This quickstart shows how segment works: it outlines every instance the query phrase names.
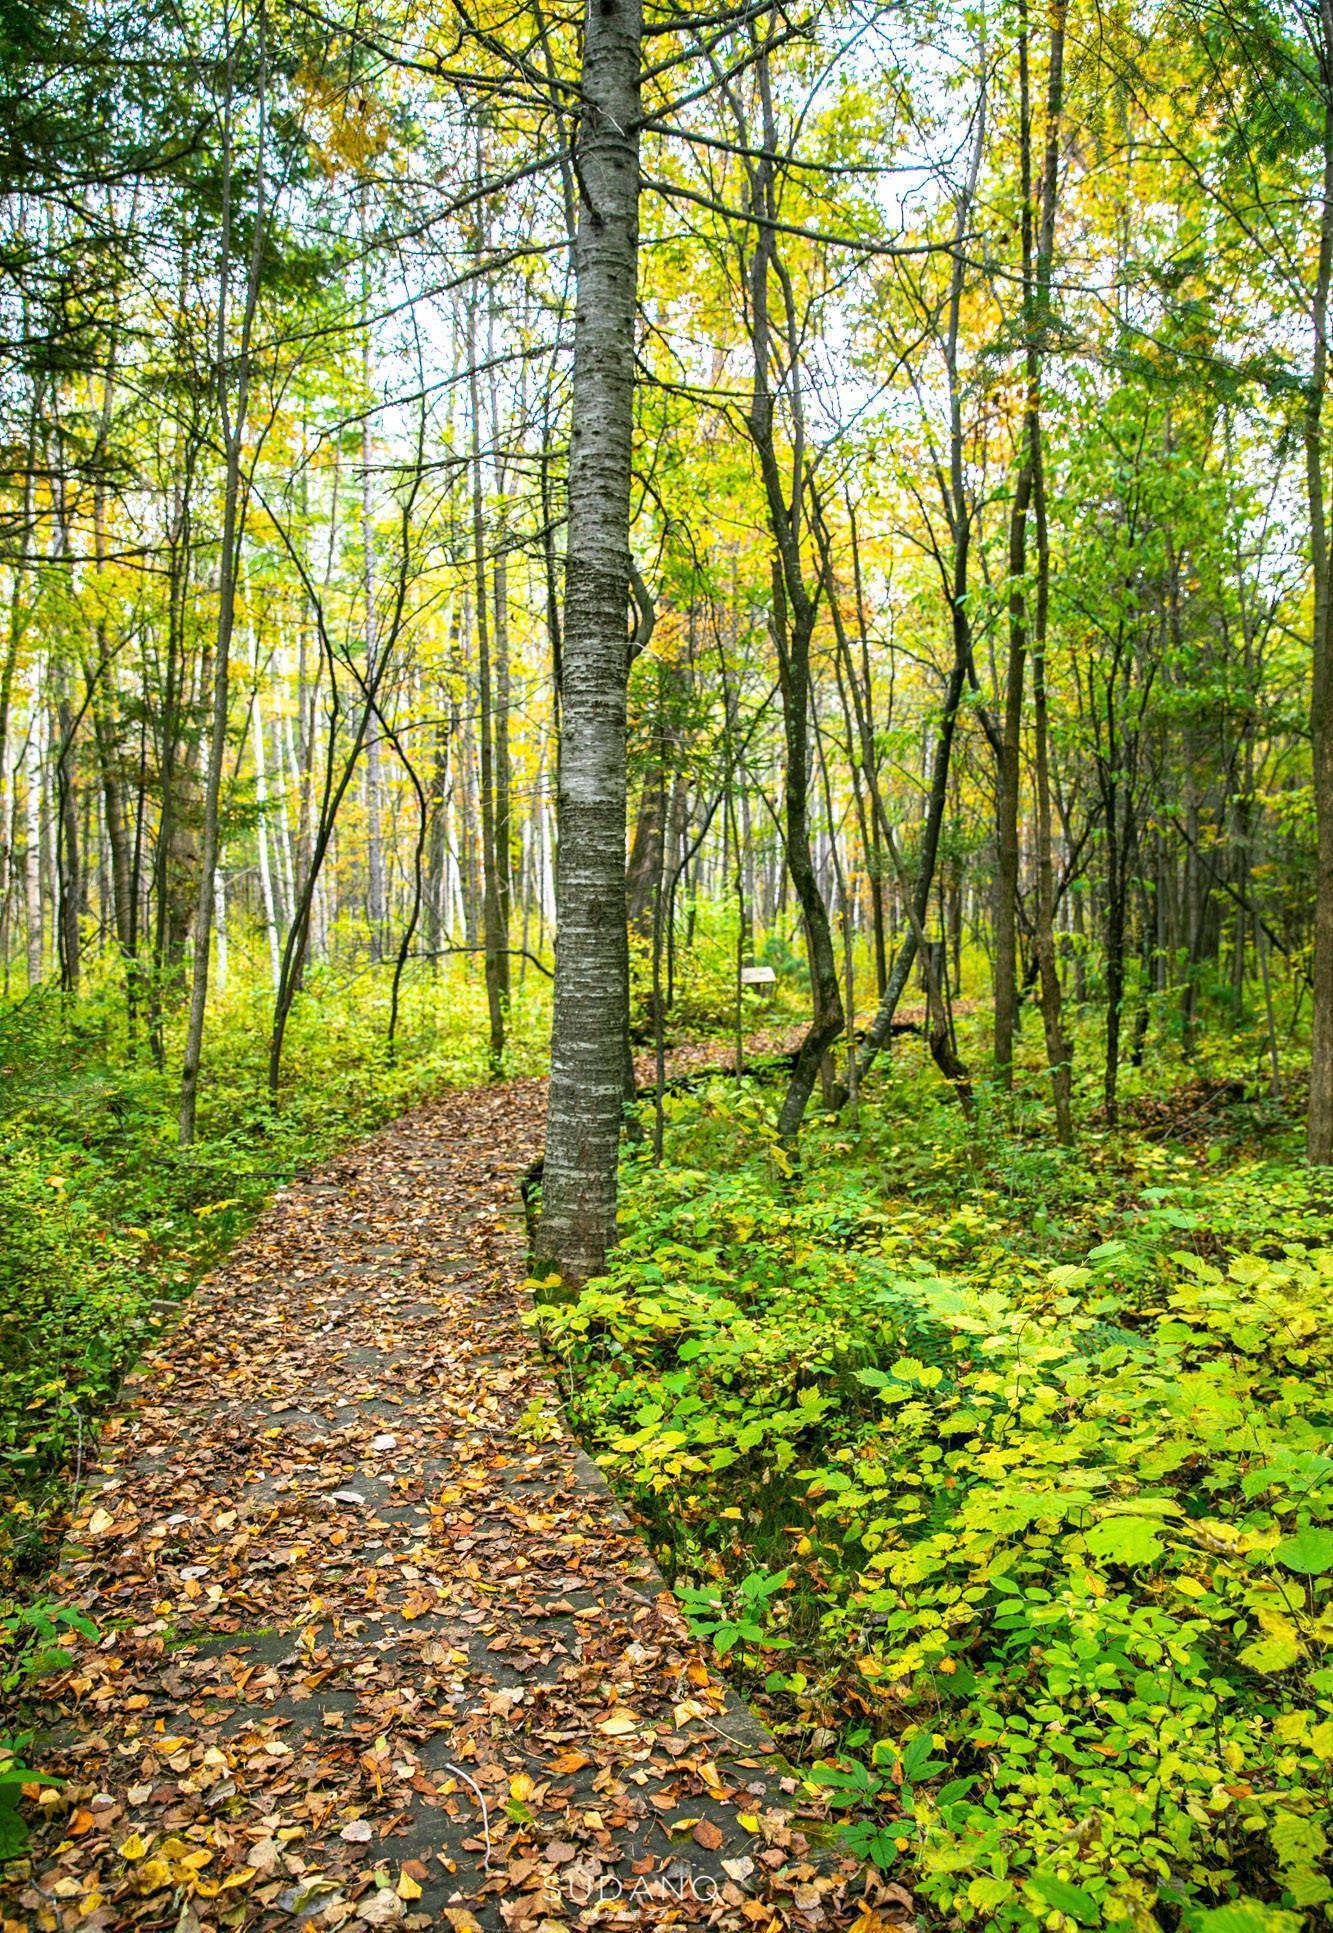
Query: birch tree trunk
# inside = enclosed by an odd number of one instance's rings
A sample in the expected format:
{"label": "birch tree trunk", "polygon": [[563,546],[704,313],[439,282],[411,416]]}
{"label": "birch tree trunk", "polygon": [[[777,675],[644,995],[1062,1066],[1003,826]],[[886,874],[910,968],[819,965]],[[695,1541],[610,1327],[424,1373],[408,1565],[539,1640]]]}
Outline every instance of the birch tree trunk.
{"label": "birch tree trunk", "polygon": [[[28,616],[24,606],[30,542],[34,511],[40,393],[38,377],[31,380],[18,543],[11,570],[11,597],[3,664],[0,668],[0,770],[9,768],[10,720],[13,686]],[[13,855],[8,816],[0,826],[0,864],[7,879],[12,866]],[[21,328],[27,330],[27,303],[20,304]],[[16,786],[18,765],[16,760],[13,765]],[[3,953],[7,967],[8,948]]]}
{"label": "birch tree trunk", "polygon": [[[26,843],[24,865],[27,971],[29,988],[34,987],[43,980],[45,968],[44,908],[42,891],[43,791],[44,749],[43,745],[44,709],[35,705],[24,760],[26,767]],[[40,683],[43,662],[39,657],[34,668],[34,682]]]}
{"label": "birch tree trunk", "polygon": [[257,636],[252,635],[252,664],[254,683],[252,706],[252,722],[256,812],[256,850],[261,892],[261,906],[270,962],[272,983],[276,993],[281,979],[281,950],[275,901],[270,844],[269,810],[264,718],[260,698],[261,671]]}
{"label": "birch tree trunk", "polygon": [[1333,278],[1333,0],[1321,0],[1319,50],[1323,103],[1323,169],[1318,261],[1312,311],[1314,346],[1304,432],[1313,588],[1311,731],[1316,834],[1315,921],[1312,978],[1313,1032],[1307,1151],[1311,1163],[1333,1165],[1333,612],[1330,608],[1330,562],[1325,495],[1323,402],[1328,370],[1328,326],[1330,283]]}
{"label": "birch tree trunk", "polygon": [[58,749],[55,764],[57,791],[56,857],[57,915],[56,932],[61,985],[64,991],[75,996],[79,991],[81,952],[80,919],[83,889],[83,857],[80,838],[79,807],[72,770],[77,721],[68,693],[65,669],[57,663],[55,680],[56,695],[52,737]]}
{"label": "birch tree trunk", "polygon": [[436,724],[430,785],[431,811],[428,848],[425,941],[433,975],[437,968],[437,957],[447,929],[447,891],[448,817],[450,790],[449,754],[450,750],[449,715],[443,708]]}
{"label": "birch tree trunk", "polygon": [[513,914],[512,845],[512,782],[509,735],[511,669],[509,641],[507,531],[502,525],[499,535],[500,547],[493,568],[495,671],[493,699],[494,711],[494,842],[500,929],[505,950],[500,959],[502,988],[507,1011],[510,994],[510,960],[508,950]]}
{"label": "birch tree trunk", "polygon": [[225,456],[223,521],[212,711],[201,842],[202,850],[191,993],[181,1085],[178,1129],[180,1146],[189,1146],[194,1138],[198,1083],[207,997],[216,869],[218,864],[221,790],[227,738],[230,652],[234,622],[243,515],[242,460],[250,379],[251,342],[259,292],[263,242],[266,226],[264,150],[263,22],[261,13],[260,145],[256,174],[254,232],[245,291],[234,398],[231,393],[228,335],[229,281],[234,161],[232,103],[236,49],[229,46],[225,82],[222,262],[217,331],[217,383]]}
{"label": "birch tree trunk", "polygon": [[[1018,1015],[1017,907],[1020,866],[1019,819],[1024,678],[1027,646],[1025,607],[1022,579],[1026,568],[1026,524],[1031,492],[1031,464],[1023,460],[1016,478],[1009,528],[1009,638],[1000,744],[996,762],[996,880],[994,918],[994,1072],[999,1086],[1011,1087],[1014,1040]],[[1026,232],[1031,226],[1028,129],[1024,124],[1021,135],[1023,158],[1023,215],[1026,258],[1031,251]]]}
{"label": "birch tree trunk", "polygon": [[[1050,325],[1050,300],[1058,188],[1066,17],[1065,0],[1051,0],[1046,125],[1036,269],[1035,306],[1028,333],[1028,457],[1037,554],[1036,610],[1032,646],[1037,863],[1036,942],[1044,1032],[1059,1142],[1068,1146],[1073,1140],[1070,1051],[1062,1023],[1062,993],[1054,947],[1055,896],[1046,645],[1051,572],[1042,430],[1042,344]],[[1119,990],[1108,1000],[1108,1041],[1119,1027]],[[1026,97],[1026,7],[1023,16],[1024,93]],[[1112,1046],[1108,1046],[1108,1069],[1112,1078],[1115,1062]],[[1118,940],[1123,951],[1123,896]],[[1111,1093],[1108,1119],[1114,1119],[1114,1097]],[[1113,967],[1108,957],[1108,996]]]}
{"label": "birch tree trunk", "polygon": [[503,919],[497,860],[490,611],[486,571],[485,518],[481,440],[481,421],[477,366],[478,352],[475,287],[467,305],[467,343],[471,421],[471,505],[478,683],[479,804],[480,808],[483,948],[489,1024],[489,1064],[492,1075],[498,1078],[503,1070],[508,989],[507,928]]}
{"label": "birch tree trunk", "polygon": [[[367,686],[375,685],[378,648],[375,557],[372,404],[374,378],[367,208],[368,189],[364,184],[360,196],[360,237],[363,257],[362,278],[362,377],[365,396],[361,446],[361,528],[363,559],[364,630]],[[364,777],[367,836],[367,909],[372,960],[383,957],[387,917],[387,901],[382,818],[383,777],[380,744],[381,726],[373,720],[366,735]]]}
{"label": "birch tree trunk", "polygon": [[642,20],[641,0],[590,0],[585,19],[577,164],[580,201],[574,254],[577,283],[561,685],[562,731],[559,757],[557,923],[552,1052],[541,1218],[536,1242],[538,1267],[558,1272],[568,1290],[600,1270],[615,1239],[617,1160],[621,1127],[628,982],[626,914],[626,704],[639,166],[638,141]]}

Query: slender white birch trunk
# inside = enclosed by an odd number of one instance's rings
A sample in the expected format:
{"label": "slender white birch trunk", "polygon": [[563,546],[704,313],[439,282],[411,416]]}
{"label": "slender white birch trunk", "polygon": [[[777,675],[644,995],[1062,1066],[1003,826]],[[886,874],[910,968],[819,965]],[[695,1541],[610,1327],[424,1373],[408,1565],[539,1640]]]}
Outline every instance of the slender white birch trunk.
{"label": "slender white birch trunk", "polygon": [[258,652],[255,656],[256,685],[253,703],[253,752],[255,772],[257,823],[257,855],[264,923],[269,953],[273,988],[277,991],[281,975],[281,957],[271,861],[266,757],[263,714],[258,688]]}
{"label": "slender white birch trunk", "polygon": [[[44,709],[40,704],[34,706],[26,752],[26,798],[25,802],[26,844],[24,863],[27,969],[29,987],[39,984],[43,977],[45,956],[42,881]],[[40,660],[34,667],[34,689],[40,689]]]}
{"label": "slender white birch trunk", "polygon": [[229,44],[226,66],[223,147],[222,257],[216,345],[218,401],[225,453],[224,502],[212,712],[202,829],[199,897],[195,925],[193,971],[178,1121],[179,1145],[188,1146],[193,1142],[209,976],[215,873],[219,854],[221,790],[227,739],[230,661],[243,521],[242,461],[249,396],[252,333],[259,295],[263,242],[266,226],[264,21],[260,14],[260,130],[255,182],[254,234],[246,282],[233,396],[230,382],[229,325],[234,153],[233,95],[236,47]]}

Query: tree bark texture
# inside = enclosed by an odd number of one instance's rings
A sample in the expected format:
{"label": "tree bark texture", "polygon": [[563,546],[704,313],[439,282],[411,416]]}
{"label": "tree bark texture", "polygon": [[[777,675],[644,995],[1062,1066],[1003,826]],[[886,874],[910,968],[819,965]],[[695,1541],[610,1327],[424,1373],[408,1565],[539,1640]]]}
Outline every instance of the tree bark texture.
{"label": "tree bark texture", "polygon": [[558,1272],[567,1290],[600,1271],[615,1239],[616,1189],[627,1021],[626,840],[626,700],[639,169],[638,144],[642,24],[641,0],[591,0],[585,20],[577,159],[580,202],[574,254],[577,284],[561,678],[562,731],[559,756],[557,926],[552,1049],[541,1219],[536,1243],[538,1267]]}

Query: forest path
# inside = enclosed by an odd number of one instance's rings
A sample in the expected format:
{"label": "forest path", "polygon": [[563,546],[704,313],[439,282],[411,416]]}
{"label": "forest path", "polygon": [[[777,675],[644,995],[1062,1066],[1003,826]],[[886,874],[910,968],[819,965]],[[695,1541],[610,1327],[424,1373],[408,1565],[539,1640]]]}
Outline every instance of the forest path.
{"label": "forest path", "polygon": [[792,1789],[760,1724],[703,1663],[643,1545],[565,1426],[555,1390],[523,1317],[523,1232],[516,1178],[540,1146],[544,1085],[533,1081],[443,1096],[284,1190],[139,1369],[104,1434],[98,1484],[76,1515],[54,1589],[98,1626],[69,1669],[46,1683],[42,1766],[64,1778],[27,1870],[9,1868],[5,1931],[240,1928],[507,1927],[550,1933],[581,1926],[872,1929],[849,1864],[810,1850],[790,1811]]}

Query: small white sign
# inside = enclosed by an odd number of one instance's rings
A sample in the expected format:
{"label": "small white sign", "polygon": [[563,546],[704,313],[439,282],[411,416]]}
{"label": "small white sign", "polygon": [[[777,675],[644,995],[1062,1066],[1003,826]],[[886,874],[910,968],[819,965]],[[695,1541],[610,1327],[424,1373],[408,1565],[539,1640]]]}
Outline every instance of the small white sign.
{"label": "small white sign", "polygon": [[741,984],[748,986],[768,986],[776,983],[777,977],[775,970],[771,966],[759,965],[742,967],[740,973]]}

